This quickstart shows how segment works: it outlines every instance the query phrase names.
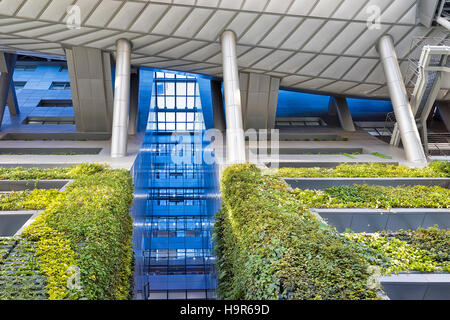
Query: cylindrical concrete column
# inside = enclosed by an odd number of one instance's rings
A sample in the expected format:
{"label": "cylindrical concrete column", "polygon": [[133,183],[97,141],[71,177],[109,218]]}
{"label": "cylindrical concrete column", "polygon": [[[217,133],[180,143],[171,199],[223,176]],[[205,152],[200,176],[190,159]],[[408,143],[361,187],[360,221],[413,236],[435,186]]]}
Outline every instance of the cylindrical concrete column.
{"label": "cylindrical concrete column", "polygon": [[221,36],[223,63],[223,71],[225,103],[226,131],[227,157],[228,163],[243,163],[246,161],[245,150],[245,143],[242,118],[241,103],[241,97],[239,85],[239,79],[236,49],[236,37],[233,31],[225,31]]}
{"label": "cylindrical concrete column", "polygon": [[125,157],[127,152],[128,129],[130,100],[130,88],[131,50],[132,46],[129,40],[123,39],[119,39],[116,43],[116,62],[115,79],[114,102],[113,119],[111,145],[111,157]]}
{"label": "cylindrical concrete column", "polygon": [[424,153],[417,127],[411,108],[405,86],[403,82],[401,71],[398,62],[392,37],[389,35],[384,35],[378,42],[377,47],[383,66],[396,119],[405,151],[407,160],[417,166],[424,166],[427,162],[426,157]]}

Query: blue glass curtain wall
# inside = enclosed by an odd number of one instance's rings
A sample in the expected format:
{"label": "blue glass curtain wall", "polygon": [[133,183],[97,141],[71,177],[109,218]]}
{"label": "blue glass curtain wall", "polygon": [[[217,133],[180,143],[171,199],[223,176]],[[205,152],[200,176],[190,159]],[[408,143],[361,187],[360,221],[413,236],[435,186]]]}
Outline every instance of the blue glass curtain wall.
{"label": "blue glass curtain wall", "polygon": [[[325,95],[313,94],[284,90],[280,90],[278,98],[277,114],[275,115],[279,118],[294,117],[318,117],[327,118],[329,102],[330,97]],[[384,121],[386,117],[386,114],[393,111],[391,101],[387,100],[377,100],[363,99],[347,98],[348,106],[354,121]]]}
{"label": "blue glass curtain wall", "polygon": [[174,131],[190,137],[195,134],[200,137],[204,130],[204,125],[197,81],[194,77],[170,73],[156,72],[154,78],[149,117],[144,142],[133,169],[135,185],[135,204],[133,212],[135,227],[134,237],[136,262],[135,267],[135,297],[139,299],[213,299],[216,285],[212,237],[213,216],[219,208],[218,183],[216,166],[194,162],[194,157],[204,149],[209,142],[202,139],[192,139],[189,150],[192,151],[184,159],[192,160],[181,164],[175,163],[172,159],[172,152],[178,141],[171,136]]}

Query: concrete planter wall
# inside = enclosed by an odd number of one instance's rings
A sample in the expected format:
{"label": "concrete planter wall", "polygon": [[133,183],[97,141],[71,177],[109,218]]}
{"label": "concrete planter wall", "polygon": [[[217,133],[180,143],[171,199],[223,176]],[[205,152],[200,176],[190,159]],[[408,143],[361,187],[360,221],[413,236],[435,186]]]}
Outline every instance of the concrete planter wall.
{"label": "concrete planter wall", "polygon": [[57,153],[73,153],[77,155],[94,155],[99,154],[102,148],[77,148],[72,148],[0,148],[0,155],[6,154],[19,155],[51,155]]}
{"label": "concrete planter wall", "polygon": [[[338,147],[308,148],[293,148],[281,147],[276,151],[281,155],[291,155],[314,154],[341,154],[345,153],[349,154],[358,153],[363,154],[363,148],[351,147],[342,148]],[[256,154],[258,153],[258,149],[251,149],[252,152]],[[271,149],[268,149],[266,153],[271,154]]]}
{"label": "concrete planter wall", "polygon": [[[343,163],[344,162],[328,161],[311,161],[297,161],[296,162],[290,161],[268,162],[263,163],[268,167],[285,168],[310,168],[314,167],[329,168],[334,168]],[[356,160],[352,161],[350,160],[345,163],[354,164],[368,164],[369,162],[360,161]],[[398,165],[398,162],[390,160],[380,161],[378,162],[386,163],[394,165]],[[346,156],[341,156],[344,157]]]}
{"label": "concrete planter wall", "polygon": [[329,224],[335,226],[339,232],[343,232],[347,229],[351,229],[358,234],[363,232],[370,233],[386,230],[396,231],[401,229],[408,230],[417,230],[419,227],[426,228],[438,225],[439,228],[444,229],[450,228],[450,209],[437,209],[421,208],[417,209],[395,208],[390,210],[372,209],[364,209],[311,209]]}
{"label": "concrete planter wall", "polygon": [[284,178],[282,179],[293,188],[316,190],[320,190],[336,186],[351,186],[355,184],[361,185],[365,184],[368,185],[389,186],[393,187],[402,186],[412,186],[416,185],[433,186],[440,186],[446,188],[450,188],[450,178],[377,178],[343,178],[340,177],[336,178]]}
{"label": "concrete planter wall", "polygon": [[295,130],[290,132],[284,131],[283,131],[279,133],[279,137],[280,141],[310,141],[314,142],[318,140],[321,141],[342,141],[345,139],[341,136],[336,134],[329,134],[317,133],[313,134],[305,132],[306,133],[299,133],[299,132]]}
{"label": "concrete planter wall", "polygon": [[39,189],[54,189],[63,190],[70,184],[72,180],[0,180],[0,192],[11,191],[21,191]]}
{"label": "concrete planter wall", "polygon": [[394,275],[380,277],[380,282],[385,292],[391,300],[450,300],[450,274],[439,274],[402,273]]}
{"label": "concrete planter wall", "polygon": [[[342,233],[345,229],[349,228],[358,233],[364,232],[371,233],[386,230],[396,231],[400,229],[408,229],[415,230],[420,227],[425,228],[436,225],[443,229],[450,228],[450,209],[430,209],[426,208],[414,209],[398,208],[389,210],[366,209],[312,209],[312,211],[328,224],[335,226],[338,231]],[[386,276],[381,276],[379,280],[383,288],[389,299],[394,300],[450,300],[450,274],[434,274],[416,273],[412,273],[403,273]]]}
{"label": "concrete planter wall", "polygon": [[20,233],[34,221],[34,219],[43,211],[2,211],[0,214],[0,237],[11,237],[20,235]]}
{"label": "concrete planter wall", "polygon": [[41,132],[36,133],[20,132],[10,133],[0,134],[0,140],[62,140],[83,141],[88,140],[105,141],[111,139],[111,134],[105,133],[81,133],[63,132],[51,133]]}

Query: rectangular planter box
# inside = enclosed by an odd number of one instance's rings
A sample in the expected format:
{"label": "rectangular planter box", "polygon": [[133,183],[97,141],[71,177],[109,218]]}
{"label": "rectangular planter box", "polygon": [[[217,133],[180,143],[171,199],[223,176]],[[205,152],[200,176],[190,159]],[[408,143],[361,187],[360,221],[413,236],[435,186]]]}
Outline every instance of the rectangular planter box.
{"label": "rectangular planter box", "polygon": [[66,140],[75,141],[93,140],[100,141],[105,141],[111,139],[111,134],[105,133],[77,133],[67,132],[47,133],[43,132],[39,133],[23,132],[16,132],[12,133],[7,133],[1,136],[1,140],[55,140],[62,141]]}
{"label": "rectangular planter box", "polygon": [[386,230],[396,231],[401,229],[408,230],[416,230],[420,227],[425,228],[431,227],[435,225],[442,229],[446,229],[450,228],[450,209],[436,209],[422,208],[416,209],[398,208],[394,208],[390,210],[372,209],[348,209],[312,209],[313,212],[317,214],[329,224],[335,226],[338,232],[343,232],[347,229],[351,229],[358,234],[363,232],[370,233]]}
{"label": "rectangular planter box", "polygon": [[[281,161],[276,163],[268,162],[263,163],[268,167],[273,167],[277,166],[277,168],[311,168],[315,167],[328,168],[334,168],[343,163],[342,162],[330,161],[305,161],[297,162],[285,161]],[[352,164],[367,164],[370,162],[351,161],[347,161],[347,163]],[[394,161],[379,161],[379,162],[392,164],[393,165],[398,165],[398,162]]]}
{"label": "rectangular planter box", "polygon": [[42,211],[2,211],[0,214],[0,237],[11,237],[19,235],[25,228],[29,226],[32,222]]}
{"label": "rectangular planter box", "polygon": [[317,139],[321,141],[342,141],[344,140],[342,136],[335,134],[327,134],[315,133],[317,134],[301,133],[295,131],[295,130],[293,131],[283,131],[279,133],[279,137],[280,141],[297,141],[301,142],[305,141],[306,142],[311,141],[316,143]]}
{"label": "rectangular planter box", "polygon": [[0,192],[11,191],[21,191],[39,189],[55,189],[62,190],[73,180],[0,180]]}
{"label": "rectangular planter box", "polygon": [[73,153],[76,155],[94,155],[99,154],[102,148],[77,148],[72,148],[0,148],[0,155],[8,154],[15,155],[51,155],[57,153]]}
{"label": "rectangular planter box", "polygon": [[402,273],[380,277],[380,282],[385,292],[391,300],[450,300],[450,274],[439,274]]}
{"label": "rectangular planter box", "polygon": [[[294,148],[280,147],[277,152],[281,155],[290,155],[319,154],[336,154],[334,155],[346,153],[349,154],[356,153],[363,154],[363,148],[352,147],[342,148],[337,147],[307,148]],[[258,149],[251,149],[252,152],[256,154],[258,153]],[[268,149],[266,153],[271,154],[271,149]]]}
{"label": "rectangular planter box", "polygon": [[433,186],[440,186],[448,189],[450,185],[450,178],[396,178],[343,178],[339,177],[337,178],[284,178],[282,179],[293,188],[316,190],[321,190],[336,186],[353,186],[354,184],[363,185],[368,185],[389,186],[393,187],[402,186],[412,186],[416,185]]}

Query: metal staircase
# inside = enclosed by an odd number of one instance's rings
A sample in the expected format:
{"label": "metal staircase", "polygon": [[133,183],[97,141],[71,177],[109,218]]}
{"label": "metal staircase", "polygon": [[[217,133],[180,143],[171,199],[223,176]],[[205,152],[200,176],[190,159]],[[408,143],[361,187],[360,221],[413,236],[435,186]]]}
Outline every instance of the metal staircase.
{"label": "metal staircase", "polygon": [[448,19],[450,19],[450,0],[445,0],[444,2],[443,0],[442,6],[441,17]]}
{"label": "metal staircase", "polygon": [[[428,154],[428,138],[426,121],[432,109],[440,90],[444,72],[450,72],[450,39],[422,38],[414,39],[411,51],[412,53],[409,59],[409,67],[406,77],[405,82],[408,88],[414,87],[413,92],[410,92],[411,96],[410,102],[412,111],[416,121],[417,126],[421,134],[421,138],[426,154]],[[397,124],[396,122],[391,137],[390,145],[399,146],[400,142],[400,135]],[[396,121],[392,114],[388,114],[386,122]]]}

